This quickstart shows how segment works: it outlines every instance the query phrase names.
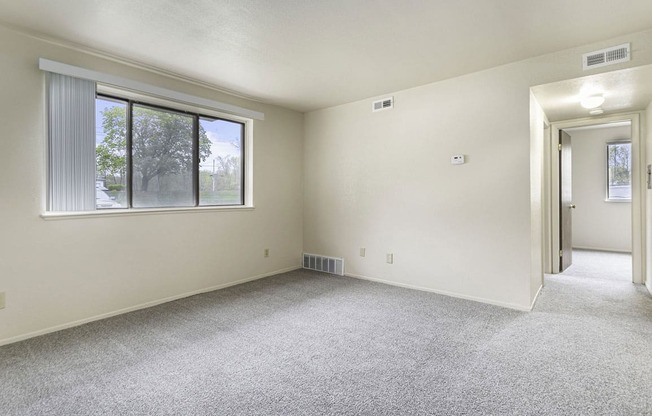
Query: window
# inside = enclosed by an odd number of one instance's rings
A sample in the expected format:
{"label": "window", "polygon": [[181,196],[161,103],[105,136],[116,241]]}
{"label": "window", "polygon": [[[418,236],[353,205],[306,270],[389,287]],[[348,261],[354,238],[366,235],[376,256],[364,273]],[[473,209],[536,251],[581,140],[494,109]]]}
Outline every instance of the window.
{"label": "window", "polygon": [[155,207],[194,206],[193,189],[193,155],[195,148],[193,126],[194,118],[185,114],[133,104],[131,121],[132,203],[133,207]]}
{"label": "window", "polygon": [[[203,206],[244,206],[244,163],[245,123],[188,110],[187,106],[156,99],[156,105],[132,99],[136,94],[126,92],[124,97],[117,94],[98,93],[95,83],[57,74],[50,74],[50,118],[48,210],[58,212],[140,208],[194,207]],[[95,126],[94,139],[92,131],[93,121]]]}
{"label": "window", "polygon": [[96,101],[96,124],[98,131],[96,141],[97,172],[106,189],[119,204],[111,206],[101,206],[98,199],[97,208],[119,208],[123,207],[148,208],[229,205],[243,205],[243,149],[244,123],[202,116],[196,114],[99,95]]}
{"label": "window", "polygon": [[631,201],[631,167],[632,163],[631,152],[631,142],[625,141],[607,143],[607,201]]}
{"label": "window", "polygon": [[[243,198],[242,187],[243,174],[244,125],[220,119],[199,118],[199,127],[201,139],[200,144],[199,195],[199,205],[242,204]],[[208,155],[202,159],[201,155]]]}

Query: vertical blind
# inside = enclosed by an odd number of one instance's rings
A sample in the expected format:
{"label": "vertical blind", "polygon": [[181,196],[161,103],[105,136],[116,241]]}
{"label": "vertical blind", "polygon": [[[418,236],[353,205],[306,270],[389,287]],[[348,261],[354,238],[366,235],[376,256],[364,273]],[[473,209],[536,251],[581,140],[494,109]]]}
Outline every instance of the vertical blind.
{"label": "vertical blind", "polygon": [[96,200],[95,189],[95,103],[96,87],[95,82],[49,72],[49,205],[49,211],[95,211]]}

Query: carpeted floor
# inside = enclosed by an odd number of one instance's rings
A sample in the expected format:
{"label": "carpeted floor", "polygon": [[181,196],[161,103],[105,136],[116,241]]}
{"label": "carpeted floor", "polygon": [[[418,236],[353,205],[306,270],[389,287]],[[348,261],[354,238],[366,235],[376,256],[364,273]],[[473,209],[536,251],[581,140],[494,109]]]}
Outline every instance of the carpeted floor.
{"label": "carpeted floor", "polygon": [[565,275],[578,276],[599,279],[607,279],[624,281],[628,282],[632,282],[632,257],[631,253],[623,253],[577,249],[573,249],[573,261],[571,266],[562,273]]}
{"label": "carpeted floor", "polygon": [[567,276],[548,276],[534,312],[526,313],[448,297],[358,280],[300,270],[211,293],[204,294],[21,342],[0,348],[0,414],[9,415],[538,415],[652,415],[652,300],[644,287],[621,281]]}

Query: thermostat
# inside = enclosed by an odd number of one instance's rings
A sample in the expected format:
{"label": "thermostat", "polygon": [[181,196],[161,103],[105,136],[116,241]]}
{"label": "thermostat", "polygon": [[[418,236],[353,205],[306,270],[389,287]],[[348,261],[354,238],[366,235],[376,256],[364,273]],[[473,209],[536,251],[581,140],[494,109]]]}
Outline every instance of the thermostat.
{"label": "thermostat", "polygon": [[451,164],[455,165],[464,164],[465,162],[465,156],[463,155],[453,155],[451,158]]}

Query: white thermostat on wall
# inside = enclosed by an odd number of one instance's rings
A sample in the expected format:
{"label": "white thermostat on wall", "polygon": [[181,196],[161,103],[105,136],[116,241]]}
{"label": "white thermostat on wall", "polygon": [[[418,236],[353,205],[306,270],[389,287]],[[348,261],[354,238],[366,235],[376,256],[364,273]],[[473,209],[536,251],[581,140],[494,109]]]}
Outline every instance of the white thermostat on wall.
{"label": "white thermostat on wall", "polygon": [[465,162],[465,156],[463,155],[453,155],[451,158],[451,164],[454,165],[464,164]]}

